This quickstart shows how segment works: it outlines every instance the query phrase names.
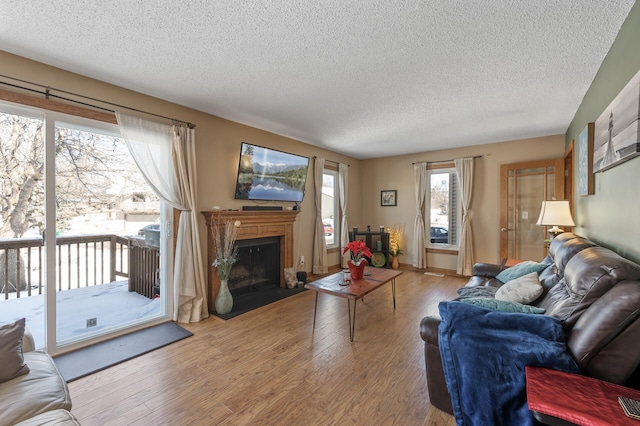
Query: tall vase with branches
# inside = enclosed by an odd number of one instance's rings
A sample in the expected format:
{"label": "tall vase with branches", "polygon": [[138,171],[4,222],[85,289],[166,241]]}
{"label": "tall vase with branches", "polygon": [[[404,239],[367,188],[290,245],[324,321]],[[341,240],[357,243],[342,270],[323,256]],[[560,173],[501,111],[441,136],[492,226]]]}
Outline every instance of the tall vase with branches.
{"label": "tall vase with branches", "polygon": [[237,248],[235,242],[237,238],[238,229],[241,223],[239,220],[224,219],[219,218],[220,225],[212,227],[213,236],[213,240],[215,248],[215,256],[213,266],[217,268],[220,279],[220,287],[214,303],[217,314],[225,314],[230,312],[233,306],[233,298],[228,287],[228,279],[232,268],[237,259]]}

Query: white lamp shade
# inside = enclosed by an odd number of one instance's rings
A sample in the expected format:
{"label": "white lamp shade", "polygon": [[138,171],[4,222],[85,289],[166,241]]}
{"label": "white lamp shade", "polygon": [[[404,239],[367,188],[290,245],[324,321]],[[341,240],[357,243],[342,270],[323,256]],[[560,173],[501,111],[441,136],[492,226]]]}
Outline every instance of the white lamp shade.
{"label": "white lamp shade", "polygon": [[540,214],[536,224],[543,226],[567,226],[571,227],[575,226],[570,210],[569,203],[567,200],[554,200],[552,201],[543,201]]}

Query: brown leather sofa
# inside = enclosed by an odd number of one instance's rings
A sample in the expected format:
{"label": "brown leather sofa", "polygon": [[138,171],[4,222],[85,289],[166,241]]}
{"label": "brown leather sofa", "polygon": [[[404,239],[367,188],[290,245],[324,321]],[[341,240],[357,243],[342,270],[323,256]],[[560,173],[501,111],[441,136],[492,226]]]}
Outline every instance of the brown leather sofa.
{"label": "brown leather sofa", "polygon": [[[563,233],[553,240],[549,248],[549,255],[541,262],[551,264],[539,275],[545,291],[532,305],[546,309],[546,315],[554,316],[562,322],[566,337],[568,350],[583,374],[606,381],[638,388],[640,371],[640,266],[589,240],[572,233]],[[439,317],[431,316],[421,319],[420,334],[425,343],[425,361],[429,398],[433,406],[449,413],[454,413],[446,386],[438,343]],[[499,265],[475,264],[474,275],[466,286],[501,286],[501,282],[495,278],[504,267]]]}

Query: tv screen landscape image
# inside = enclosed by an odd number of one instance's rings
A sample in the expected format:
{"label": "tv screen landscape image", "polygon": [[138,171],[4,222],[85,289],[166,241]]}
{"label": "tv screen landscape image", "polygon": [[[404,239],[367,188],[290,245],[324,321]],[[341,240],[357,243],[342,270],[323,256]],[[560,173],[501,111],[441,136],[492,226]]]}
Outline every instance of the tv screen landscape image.
{"label": "tv screen landscape image", "polygon": [[242,142],[235,194],[235,199],[301,202],[304,196],[309,158]]}

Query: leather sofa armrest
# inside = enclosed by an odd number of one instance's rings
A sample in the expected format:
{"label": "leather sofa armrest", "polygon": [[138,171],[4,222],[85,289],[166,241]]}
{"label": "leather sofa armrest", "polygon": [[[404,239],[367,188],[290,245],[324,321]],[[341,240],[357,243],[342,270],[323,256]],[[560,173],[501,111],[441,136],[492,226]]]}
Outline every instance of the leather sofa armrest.
{"label": "leather sofa armrest", "polygon": [[438,327],[441,321],[441,318],[434,316],[429,316],[422,319],[420,325],[420,334],[422,339],[426,342],[438,346]]}
{"label": "leather sofa armrest", "polygon": [[479,276],[489,278],[494,278],[503,270],[507,268],[502,265],[483,263],[476,263],[473,268],[473,276]]}
{"label": "leather sofa armrest", "polygon": [[34,351],[36,349],[35,346],[35,341],[33,336],[28,327],[25,327],[25,330],[22,342],[22,349],[23,353],[28,352]]}
{"label": "leather sofa armrest", "polygon": [[425,341],[424,347],[425,357],[425,369],[427,381],[427,385],[430,401],[433,406],[449,414],[453,414],[452,402],[446,384],[438,343],[438,327],[441,321],[440,317],[434,316],[430,316],[422,319],[420,327],[421,338]]}

